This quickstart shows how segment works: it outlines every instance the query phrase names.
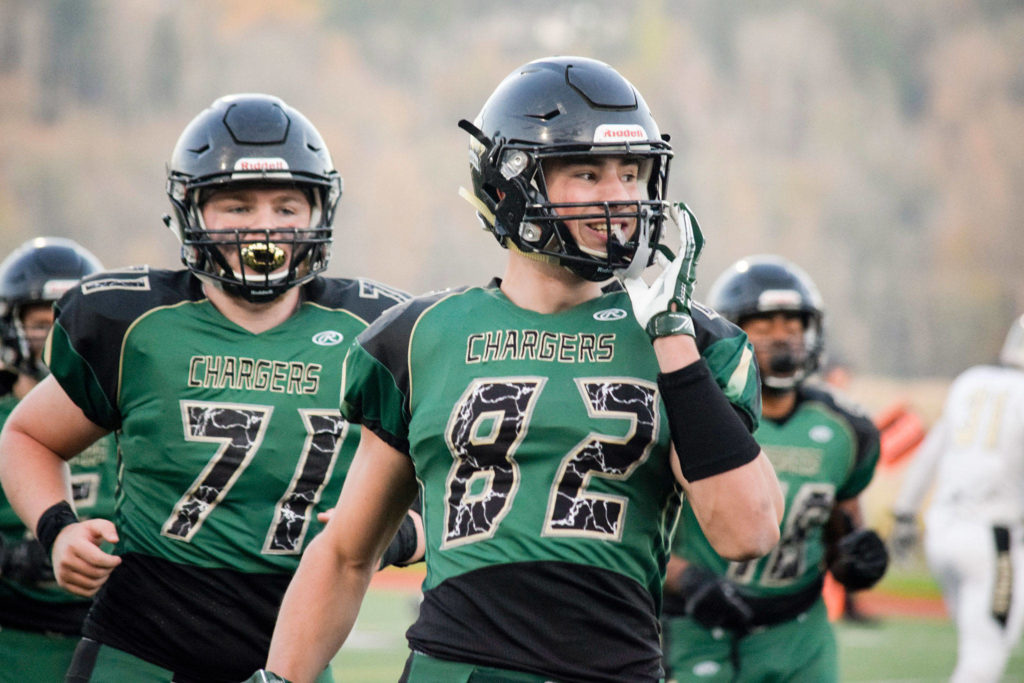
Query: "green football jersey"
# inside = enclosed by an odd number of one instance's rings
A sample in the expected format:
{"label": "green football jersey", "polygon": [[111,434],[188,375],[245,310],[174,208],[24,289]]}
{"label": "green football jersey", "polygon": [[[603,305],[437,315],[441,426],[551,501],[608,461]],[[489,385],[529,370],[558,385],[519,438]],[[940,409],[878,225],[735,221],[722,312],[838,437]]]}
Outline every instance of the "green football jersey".
{"label": "green football jersey", "polygon": [[[92,601],[74,595],[58,587],[55,581],[24,583],[0,576],[0,626],[14,628],[65,633],[78,633],[88,605]],[[80,518],[111,518],[114,512],[115,502],[117,457],[115,440],[111,435],[98,441],[69,461],[73,497],[76,511]],[[32,532],[24,526],[9,504],[5,496],[0,491],[0,532],[8,548],[33,536]],[[19,401],[11,393],[0,399],[0,426],[5,422]]]}
{"label": "green football jersey", "polygon": [[[303,288],[301,304],[288,320],[257,335],[226,319],[204,295],[199,281],[188,271],[163,271],[139,267],[89,277],[57,303],[57,319],[47,347],[47,364],[66,392],[92,422],[115,431],[122,454],[121,501],[115,518],[123,560],[105,585],[86,624],[86,634],[166,667],[179,667],[182,647],[195,648],[195,621],[227,622],[234,641],[221,635],[191,655],[194,671],[210,667],[230,677],[248,667],[242,678],[262,663],[278,603],[306,544],[322,527],[315,517],[335,504],[358,440],[358,428],[350,427],[338,410],[343,359],[351,342],[375,317],[405,296],[370,281],[317,278]],[[134,605],[158,603],[152,623],[127,621],[124,612],[145,618]]]}
{"label": "green football jersey", "polygon": [[[516,669],[528,662],[535,672],[562,678],[584,671],[595,681],[658,671],[657,612],[670,537],[681,496],[669,462],[670,435],[656,380],[659,368],[649,339],[635,319],[626,293],[614,290],[562,313],[546,315],[519,308],[506,298],[495,281],[489,286],[442,292],[394,308],[361,336],[347,358],[343,413],[412,458],[420,488],[427,547],[424,605],[408,636],[414,649],[436,656]],[[697,306],[698,344],[727,395],[755,422],[759,413],[758,380],[745,335],[731,324]],[[566,630],[585,632],[599,655],[586,662],[573,661]],[[584,604],[599,615],[588,621],[578,621]],[[494,583],[500,584],[506,599],[494,596]]]}
{"label": "green football jersey", "polygon": [[775,468],[785,497],[785,512],[781,525],[781,539],[772,551],[758,561],[728,562],[715,553],[701,531],[692,510],[685,504],[673,551],[694,564],[706,567],[734,581],[744,595],[760,598],[793,595],[820,582],[825,571],[824,527],[836,503],[856,497],[870,483],[879,455],[879,435],[871,421],[855,409],[841,405],[827,390],[805,386],[799,387],[796,409],[782,422],[764,418],[755,436]]}

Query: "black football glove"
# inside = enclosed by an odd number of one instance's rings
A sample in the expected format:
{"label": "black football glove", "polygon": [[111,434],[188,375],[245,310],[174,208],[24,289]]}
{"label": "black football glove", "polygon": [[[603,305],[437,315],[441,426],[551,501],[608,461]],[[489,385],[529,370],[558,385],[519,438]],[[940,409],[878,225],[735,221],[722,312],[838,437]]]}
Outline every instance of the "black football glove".
{"label": "black football glove", "polygon": [[894,523],[888,540],[891,553],[894,559],[898,562],[904,561],[909,558],[912,552],[919,542],[919,534],[916,516],[912,514],[893,514]]}
{"label": "black football glove", "polygon": [[42,545],[35,539],[26,539],[19,542],[4,546],[3,551],[2,567],[0,574],[5,578],[22,583],[42,583],[55,581],[51,560]]}
{"label": "black football glove", "polygon": [[884,575],[888,565],[889,555],[884,543],[877,533],[870,529],[863,528],[854,530],[840,538],[836,545],[835,556],[829,566],[831,573],[847,590],[854,591],[866,589],[876,584]]}
{"label": "black football glove", "polygon": [[403,567],[411,564],[410,559],[415,553],[418,543],[416,525],[412,518],[407,514],[391,542],[382,555],[378,569],[383,569],[391,565]]}
{"label": "black football glove", "polygon": [[680,579],[679,590],[685,600],[685,613],[706,628],[723,628],[739,631],[746,631],[751,625],[754,614],[751,608],[739,593],[735,585],[726,579],[700,567],[690,566],[685,569]]}

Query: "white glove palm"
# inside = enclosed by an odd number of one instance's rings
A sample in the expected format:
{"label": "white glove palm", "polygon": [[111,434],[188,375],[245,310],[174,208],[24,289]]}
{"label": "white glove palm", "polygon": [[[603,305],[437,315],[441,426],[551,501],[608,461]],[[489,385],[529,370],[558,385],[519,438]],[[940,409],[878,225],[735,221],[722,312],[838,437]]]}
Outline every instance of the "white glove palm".
{"label": "white glove palm", "polygon": [[672,203],[669,208],[669,217],[680,232],[680,254],[673,257],[669,248],[659,245],[654,263],[663,269],[649,286],[642,278],[647,259],[638,253],[629,267],[615,273],[628,294],[637,320],[652,338],[674,334],[685,334],[695,336],[690,311],[693,287],[696,279],[696,265],[705,241],[697,221],[684,203]]}

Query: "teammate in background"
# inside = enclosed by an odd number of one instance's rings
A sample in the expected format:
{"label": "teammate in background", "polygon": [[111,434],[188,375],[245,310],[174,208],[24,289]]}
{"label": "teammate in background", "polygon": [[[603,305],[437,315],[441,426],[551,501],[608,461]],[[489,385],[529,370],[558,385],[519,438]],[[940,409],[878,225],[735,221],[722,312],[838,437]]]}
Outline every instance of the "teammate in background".
{"label": "teammate in background", "polygon": [[[868,625],[877,623],[877,618],[866,614],[860,609],[855,591],[849,591],[827,571],[824,578],[823,596],[830,621],[834,622],[840,619],[859,624]],[[830,391],[842,397],[849,390],[852,380],[852,368],[832,349],[827,355],[822,353],[821,364],[817,375]],[[876,469],[882,465],[886,452],[885,434],[876,415],[872,420],[879,431],[879,453]]]}
{"label": "teammate in background", "polygon": [[823,350],[823,311],[819,292],[809,277],[795,265],[776,256],[754,256],[738,261],[715,280],[708,297],[711,308],[746,331],[754,347],[761,378],[762,422],[755,434],[775,468],[785,493],[786,507],[779,543],[762,560],[732,563],[718,554],[698,525],[693,508],[685,501],[666,581],[665,645],[670,681],[834,681],[838,679],[837,646],[822,597],[822,584],[826,568],[850,591],[868,588],[880,579],[887,566],[886,548],[875,532],[862,528],[858,496],[870,482],[878,456],[879,436],[869,418],[839,402],[827,389],[810,386],[805,380],[816,370]]}
{"label": "teammate in background", "polygon": [[[366,429],[334,517],[310,549],[284,598],[267,668],[297,683],[312,680],[349,634],[377,557],[420,487],[427,541],[427,575],[419,618],[406,634],[412,651],[402,680],[655,681],[661,676],[658,612],[669,529],[685,489],[721,553],[744,560],[764,554],[777,541],[782,497],[769,463],[750,434],[759,412],[751,351],[742,332],[689,299],[703,238],[686,208],[674,211],[683,249],[650,288],[640,278],[657,246],[670,209],[663,199],[671,152],[640,94],[612,67],[589,59],[559,56],[524,64],[498,86],[474,123],[459,122],[471,136],[472,203],[487,228],[509,252],[503,280],[424,296],[394,309],[362,334],[347,358],[343,413]],[[604,286],[615,274],[630,290]]]}
{"label": "teammate in background", "polygon": [[[0,436],[0,475],[9,501],[51,554],[58,583],[79,596],[97,595],[68,675],[68,681],[239,681],[264,663],[278,605],[306,544],[323,526],[314,517],[336,501],[359,435],[338,412],[341,365],[349,342],[384,310],[405,296],[367,280],[325,278],[341,181],[320,134],[302,114],[274,96],[249,94],[221,97],[188,124],[173,150],[166,187],[174,213],[165,220],[181,241],[185,269],[173,271],[136,267],[91,276],[60,299],[46,357],[51,373],[16,407]],[[117,433],[122,463],[120,500],[115,520],[79,520],[72,503],[65,461],[112,430]],[[111,554],[100,545],[117,543]]]}
{"label": "teammate in background", "polygon": [[[27,683],[49,683],[63,679],[80,636],[82,623],[92,600],[70,594],[55,584],[51,563],[41,545],[17,517],[4,496],[0,495],[0,674],[0,681]],[[19,402],[48,372],[41,360],[45,339],[53,323],[53,302],[81,278],[102,269],[97,258],[74,241],[56,237],[38,237],[22,245],[0,263],[0,381],[4,388],[0,401],[0,425]],[[116,476],[116,446],[112,436],[99,441],[69,462],[74,505],[83,516],[109,518],[113,513]]]}
{"label": "teammate in background", "polygon": [[999,365],[980,365],[963,372],[951,385],[942,414],[907,467],[901,490],[893,506],[895,521],[890,543],[897,559],[906,555],[918,541],[916,516],[934,480],[936,487],[925,515],[925,554],[931,571],[939,582],[948,611],[953,616],[958,632],[958,657],[951,681],[978,683],[999,680],[1024,626],[1024,551],[1022,544],[1024,532],[1024,315],[1013,322],[999,357]]}

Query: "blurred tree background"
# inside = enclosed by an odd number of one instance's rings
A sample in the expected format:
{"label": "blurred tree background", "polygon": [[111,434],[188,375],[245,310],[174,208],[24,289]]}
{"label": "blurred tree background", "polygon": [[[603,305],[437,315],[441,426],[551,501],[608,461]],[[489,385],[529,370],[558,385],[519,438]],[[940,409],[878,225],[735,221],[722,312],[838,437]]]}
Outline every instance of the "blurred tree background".
{"label": "blurred tree background", "polygon": [[709,0],[563,1],[394,0],[386,3],[319,0],[260,2],[242,0],[0,0],[0,253],[40,234],[72,236],[94,251],[108,268],[137,263],[176,268],[178,244],[159,219],[167,209],[164,165],[183,126],[218,95],[255,90],[277,94],[309,116],[327,139],[344,181],[331,274],[369,276],[416,292],[481,281],[500,273],[504,256],[456,192],[468,182],[466,135],[455,126],[460,118],[473,118],[495,85],[518,64],[549,54],[578,54],[610,62],[642,91],[676,150],[670,194],[691,204],[708,236],[698,295],[733,261],[750,253],[778,252],[802,264],[819,284],[827,303],[830,349],[859,372],[907,378],[946,377],[995,356],[1012,317],[1024,311],[1024,237],[1014,221],[1024,214],[1024,11],[1020,0],[768,0],[752,4]]}

